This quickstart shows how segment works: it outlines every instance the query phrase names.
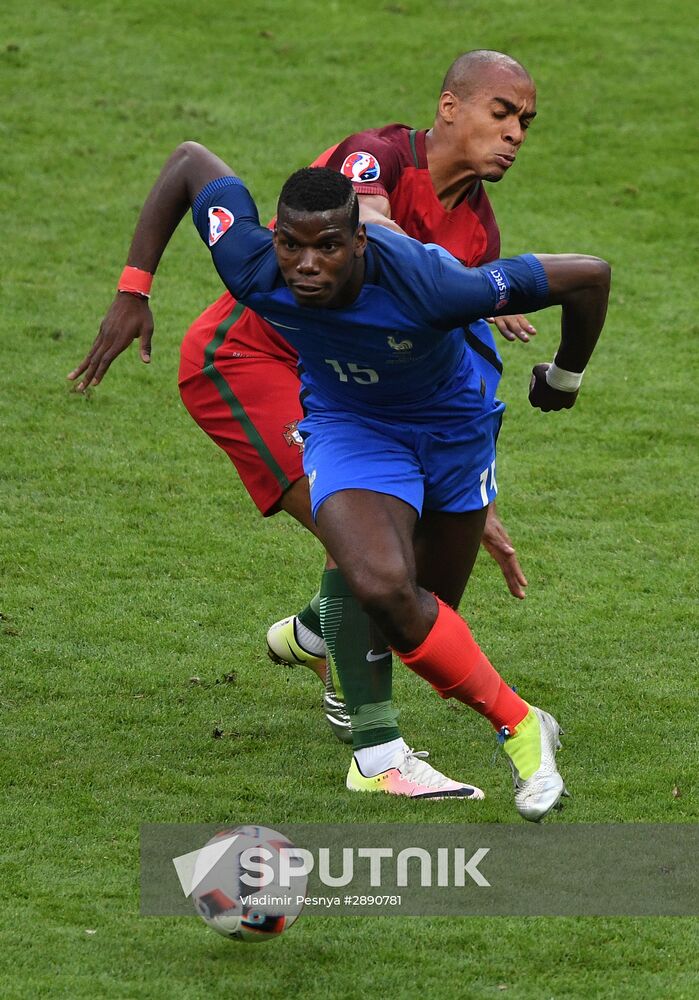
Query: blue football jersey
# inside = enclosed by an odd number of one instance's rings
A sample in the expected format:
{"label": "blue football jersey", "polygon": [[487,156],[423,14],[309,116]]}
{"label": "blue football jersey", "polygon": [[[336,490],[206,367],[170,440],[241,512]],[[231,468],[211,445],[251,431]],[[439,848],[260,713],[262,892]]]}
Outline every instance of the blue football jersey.
{"label": "blue football jersey", "polygon": [[240,178],[222,177],[208,184],[196,197],[192,217],[230,294],[267,320],[299,353],[304,385],[329,403],[371,414],[398,413],[414,414],[416,406],[430,406],[454,390],[455,382],[473,372],[471,349],[464,336],[464,325],[488,315],[532,311],[545,306],[548,287],[544,269],[532,254],[468,269],[438,245],[426,245],[377,225],[367,225],[366,271],[363,286],[356,300],[345,308],[329,309],[299,306],[284,282],[278,267],[270,230],[260,225],[256,205]]}

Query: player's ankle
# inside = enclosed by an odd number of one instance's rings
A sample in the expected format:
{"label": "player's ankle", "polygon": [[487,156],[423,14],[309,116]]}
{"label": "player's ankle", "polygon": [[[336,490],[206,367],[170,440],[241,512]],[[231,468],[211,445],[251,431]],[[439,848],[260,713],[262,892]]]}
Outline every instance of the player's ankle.
{"label": "player's ankle", "polygon": [[396,761],[407,747],[401,736],[386,742],[372,746],[355,749],[354,755],[361,773],[366,777],[372,777],[382,773],[394,766]]}
{"label": "player's ankle", "polygon": [[297,622],[303,625],[318,637],[322,632],[320,618],[320,594],[318,591],[310,600],[308,604],[297,613]]}
{"label": "player's ankle", "polygon": [[324,657],[326,653],[326,647],[322,635],[303,623],[297,615],[295,632],[297,641],[302,648],[309,653],[316,656]]}
{"label": "player's ankle", "polygon": [[526,716],[515,728],[503,727],[505,731],[510,736],[505,738],[504,747],[506,752],[516,767],[521,778],[527,781],[538,769],[541,762],[541,743],[539,718],[530,706]]}

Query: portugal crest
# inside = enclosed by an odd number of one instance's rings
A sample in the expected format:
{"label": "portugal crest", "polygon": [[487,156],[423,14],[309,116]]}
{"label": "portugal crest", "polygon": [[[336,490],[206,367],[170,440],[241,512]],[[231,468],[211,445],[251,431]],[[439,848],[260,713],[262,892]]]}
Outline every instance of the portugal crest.
{"label": "portugal crest", "polygon": [[299,451],[303,451],[304,447],[304,441],[302,436],[298,429],[298,419],[285,425],[284,436],[287,443],[290,447],[296,445],[299,449]]}

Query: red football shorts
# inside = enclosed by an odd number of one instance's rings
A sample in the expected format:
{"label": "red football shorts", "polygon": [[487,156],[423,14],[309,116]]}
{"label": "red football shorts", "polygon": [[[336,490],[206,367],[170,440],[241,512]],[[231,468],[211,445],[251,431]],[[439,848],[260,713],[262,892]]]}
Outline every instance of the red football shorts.
{"label": "red football shorts", "polygon": [[182,343],[178,383],[182,400],[195,421],[231,459],[247,491],[264,516],[277,512],[280,498],[287,488],[304,475],[302,463],[303,444],[296,426],[303,415],[299,400],[300,383],[297,371],[298,358],[292,348],[265,322],[226,293],[204,312],[188,330]]}

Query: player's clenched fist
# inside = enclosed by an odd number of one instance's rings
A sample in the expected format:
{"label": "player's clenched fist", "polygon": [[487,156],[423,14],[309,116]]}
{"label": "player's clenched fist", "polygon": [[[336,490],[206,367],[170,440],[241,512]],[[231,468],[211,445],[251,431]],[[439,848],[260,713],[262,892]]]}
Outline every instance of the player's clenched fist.
{"label": "player's clenched fist", "polygon": [[545,363],[533,366],[529,392],[529,400],[532,406],[546,412],[572,408],[576,401],[579,390],[563,391],[552,386],[547,382],[546,374],[551,365]]}

